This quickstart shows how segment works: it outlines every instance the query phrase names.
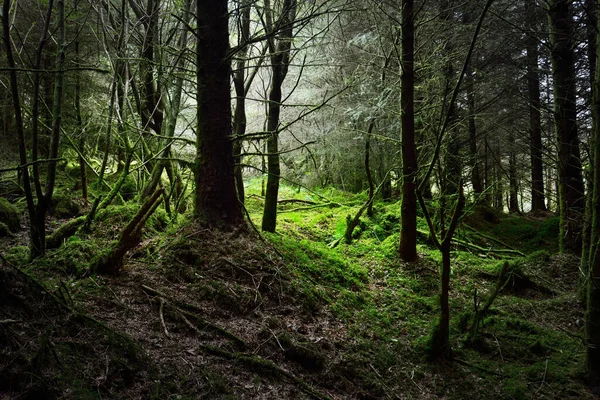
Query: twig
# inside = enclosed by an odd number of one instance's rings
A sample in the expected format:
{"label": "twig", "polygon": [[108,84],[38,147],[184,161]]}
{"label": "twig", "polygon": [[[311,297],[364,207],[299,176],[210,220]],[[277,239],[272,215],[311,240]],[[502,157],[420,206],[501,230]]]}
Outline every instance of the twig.
{"label": "twig", "polygon": [[501,358],[502,362],[504,362],[504,360],[501,349],[498,339],[495,335],[491,334],[493,335],[499,351],[499,354]]}
{"label": "twig", "polygon": [[165,301],[161,296],[159,299],[160,303],[159,310],[159,317],[166,337],[170,337],[170,335],[167,329],[164,319],[163,309],[164,307]]}
{"label": "twig", "polygon": [[544,385],[547,372],[549,359],[547,357],[545,364],[545,369],[543,374],[542,381],[539,387],[536,391],[535,394],[536,394],[540,391],[543,386]]}
{"label": "twig", "polygon": [[0,320],[0,325],[16,323],[18,323],[23,322],[20,320],[6,319],[4,320]]}
{"label": "twig", "polygon": [[471,364],[463,360],[462,360],[455,358],[453,360],[459,364],[472,368],[479,370],[486,373],[501,377],[505,377],[505,375],[479,366]]}

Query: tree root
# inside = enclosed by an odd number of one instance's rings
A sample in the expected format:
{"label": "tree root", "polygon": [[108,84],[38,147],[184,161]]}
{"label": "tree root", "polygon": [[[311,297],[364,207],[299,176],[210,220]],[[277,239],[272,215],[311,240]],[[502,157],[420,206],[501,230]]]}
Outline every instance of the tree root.
{"label": "tree root", "polygon": [[[179,316],[185,318],[184,322],[189,326],[190,324],[195,326],[194,330],[210,330],[218,333],[224,337],[236,343],[239,347],[244,349],[248,347],[245,341],[233,333],[225,329],[207,321],[195,313],[187,310],[192,310],[196,312],[203,312],[200,308],[192,304],[181,302],[157,290],[142,284],[142,289],[147,293],[158,297],[163,300],[165,306],[174,309]],[[195,322],[195,324],[191,324],[190,319]]]}
{"label": "tree root", "polygon": [[313,388],[304,381],[290,372],[283,369],[271,361],[255,355],[243,353],[233,353],[214,346],[205,345],[201,345],[200,348],[207,353],[212,355],[242,363],[253,368],[264,370],[286,378],[297,384],[301,390],[318,400],[329,400],[330,398]]}

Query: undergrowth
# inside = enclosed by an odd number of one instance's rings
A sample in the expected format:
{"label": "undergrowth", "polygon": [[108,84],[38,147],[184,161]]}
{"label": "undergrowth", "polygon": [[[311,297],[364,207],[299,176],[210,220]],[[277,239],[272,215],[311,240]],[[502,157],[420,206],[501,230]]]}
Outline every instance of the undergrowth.
{"label": "undergrowth", "polygon": [[[439,253],[432,245],[426,223],[419,215],[419,262],[409,264],[400,262],[396,251],[399,235],[400,203],[377,201],[373,218],[365,216],[355,231],[352,244],[331,245],[344,235],[347,215],[354,216],[366,199],[366,193],[351,194],[330,188],[313,191],[282,185],[279,198],[300,200],[279,205],[278,233],[261,235],[268,245],[242,231],[216,236],[199,228],[186,217],[171,219],[161,207],[148,222],[141,245],[128,255],[128,265],[144,269],[201,301],[215,303],[211,316],[255,318],[261,330],[259,335],[273,355],[282,350],[288,359],[321,371],[318,384],[344,391],[350,398],[419,398],[478,399],[591,398],[583,385],[582,309],[576,298],[577,258],[556,254],[558,225],[555,217],[543,219],[499,214],[485,207],[470,208],[456,237],[463,242],[453,250],[451,281],[451,342],[456,360],[451,364],[426,362],[431,332],[439,317]],[[86,275],[90,256],[102,250],[134,215],[139,205],[128,203],[100,211],[91,234],[77,233],[56,250],[49,251],[46,257],[27,264],[27,247],[12,247],[5,258],[39,278],[49,290],[75,303],[86,298],[110,298],[114,294],[102,277]],[[203,387],[208,398],[235,398],[229,381],[207,367],[201,367],[195,379],[208,383]],[[474,337],[469,330],[473,316],[492,292],[505,260],[511,265],[509,276]],[[247,182],[246,208],[253,222],[259,227],[263,202],[260,177]],[[312,336],[295,330],[294,324],[312,324],[330,314],[340,324],[328,331],[330,336]],[[154,388],[153,398],[184,392],[194,383],[189,375],[174,373],[173,380],[163,386]],[[73,393],[89,390],[86,384],[74,380]],[[69,299],[62,286],[67,286],[73,298]],[[132,363],[136,358],[128,357],[122,364]]]}

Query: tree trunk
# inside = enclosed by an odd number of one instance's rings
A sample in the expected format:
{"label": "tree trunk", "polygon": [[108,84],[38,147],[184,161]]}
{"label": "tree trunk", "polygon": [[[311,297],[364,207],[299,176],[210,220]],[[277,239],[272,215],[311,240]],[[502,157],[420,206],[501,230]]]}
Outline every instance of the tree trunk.
{"label": "tree trunk", "polygon": [[576,78],[574,72],[574,55],[572,43],[573,21],[569,0],[551,0],[548,7],[550,27],[551,56],[553,76],[555,126],[558,150],[559,187],[560,233],[559,243],[561,251],[579,254],[581,250],[581,228],[583,224],[584,200],[584,188],[582,176],[578,134],[577,124],[576,95]]}
{"label": "tree trunk", "polygon": [[242,156],[242,145],[243,141],[242,137],[246,132],[247,121],[245,108],[246,104],[247,87],[245,82],[246,74],[248,47],[247,42],[250,36],[250,21],[251,3],[247,0],[241,4],[239,27],[239,39],[238,43],[241,47],[237,55],[238,59],[235,71],[233,75],[233,79],[236,97],[234,116],[234,126],[233,130],[234,136],[234,141],[233,145],[235,169],[234,170],[237,193],[239,201],[244,205],[245,199],[245,192],[243,179]]}
{"label": "tree trunk", "polygon": [[541,111],[540,92],[539,70],[538,61],[538,43],[534,32],[538,29],[538,20],[535,2],[531,0],[525,0],[525,14],[527,26],[525,39],[527,58],[527,74],[528,94],[530,145],[531,169],[532,184],[531,187],[532,206],[531,211],[546,211],[545,196],[543,174],[542,149]]}
{"label": "tree trunk", "polygon": [[[77,125],[77,130],[79,134],[79,157],[80,181],[82,196],[82,198],[87,204],[88,200],[87,169],[85,162],[85,136],[81,111],[81,77],[79,73],[76,75],[75,94],[75,109]],[[76,61],[78,63],[80,62],[79,57],[79,40],[77,39],[75,43]]]}
{"label": "tree trunk", "polygon": [[511,131],[508,138],[509,146],[509,213],[519,213],[518,196],[518,188],[517,165],[516,156],[515,141],[514,136]]}
{"label": "tree trunk", "polygon": [[[262,223],[262,231],[275,232],[277,216],[277,203],[280,175],[280,161],[278,145],[279,126],[282,96],[282,88],[289,66],[293,27],[296,17],[297,0],[284,0],[280,16],[277,25],[282,27],[277,39],[273,38],[270,44],[270,54],[272,74],[268,105],[267,128],[269,135],[267,142],[267,165],[268,173]],[[273,34],[272,18],[267,18],[267,30]],[[270,2],[265,2],[266,9],[270,9]],[[266,12],[271,15],[271,9]]]}
{"label": "tree trunk", "polygon": [[[170,172],[170,176],[174,197],[178,198],[180,194],[180,179],[177,168],[167,168],[173,162],[169,159],[171,156],[171,143],[175,134],[176,128],[177,120],[181,107],[181,101],[183,89],[186,59],[182,54],[178,57],[176,68],[178,71],[174,81],[172,93],[172,100],[168,110],[165,137],[162,142],[164,145],[162,151],[161,157],[153,166],[150,178],[145,184],[140,197],[142,201],[153,193],[158,185],[160,184],[163,171],[166,167]],[[181,53],[187,51],[188,39],[188,30],[185,25],[181,34],[178,40],[178,48]],[[184,24],[188,24],[191,18],[191,6],[192,0],[185,0],[181,19]],[[161,116],[156,119],[161,123],[155,127],[162,130],[163,112],[161,111],[156,114]]]}
{"label": "tree trunk", "polygon": [[[33,191],[31,187],[29,169],[25,166],[28,162],[24,127],[17,76],[10,35],[10,24],[9,20],[11,5],[11,0],[5,0],[3,4],[2,13],[3,38],[6,54],[7,64],[10,69],[9,73],[10,85],[13,106],[15,114],[15,123],[19,146],[19,154],[21,167],[20,171],[22,176],[23,186],[26,197],[27,208],[30,220],[34,221],[36,217],[35,203],[33,197]],[[31,250],[31,255],[39,254],[43,246],[39,242],[39,236],[35,228],[35,224],[31,223],[30,236],[31,242],[30,246]]]}
{"label": "tree trunk", "polygon": [[[587,342],[585,364],[588,381],[591,390],[595,395],[600,395],[600,71],[596,70],[593,88],[592,116],[593,126],[592,132],[593,152],[595,156],[594,161],[593,194],[593,206],[591,210],[592,218],[592,224],[590,245],[587,287],[587,297],[585,319],[585,332]],[[600,46],[600,40],[596,40],[596,46]],[[596,25],[600,28],[597,20]],[[596,57],[600,54],[598,50]]]}
{"label": "tree trunk", "polygon": [[469,83],[466,88],[467,90],[468,112],[468,121],[469,139],[472,168],[471,179],[476,200],[478,200],[483,191],[483,184],[481,174],[480,157],[478,153],[476,117],[475,112],[475,100],[474,79],[471,72],[469,75]]}
{"label": "tree trunk", "polygon": [[197,150],[195,172],[195,204],[194,217],[206,225],[224,227],[240,226],[243,222],[242,210],[235,191],[233,152],[230,137],[232,133],[230,95],[230,62],[228,57],[229,45],[228,12],[226,0],[197,0],[196,16],[197,20],[197,47],[196,52],[197,74]]}
{"label": "tree trunk", "polygon": [[372,218],[374,214],[373,209],[373,199],[375,192],[375,187],[372,176],[370,166],[371,138],[371,134],[375,124],[375,119],[372,119],[369,124],[365,141],[365,157],[364,159],[366,176],[369,188],[368,197],[368,204],[367,215]]}
{"label": "tree trunk", "polygon": [[401,105],[402,113],[401,117],[402,133],[402,170],[403,174],[401,216],[401,228],[399,250],[399,256],[404,261],[411,262],[417,260],[416,241],[417,225],[416,221],[417,213],[416,185],[417,161],[415,137],[414,104],[414,0],[402,0],[402,63],[403,69],[401,79]]}

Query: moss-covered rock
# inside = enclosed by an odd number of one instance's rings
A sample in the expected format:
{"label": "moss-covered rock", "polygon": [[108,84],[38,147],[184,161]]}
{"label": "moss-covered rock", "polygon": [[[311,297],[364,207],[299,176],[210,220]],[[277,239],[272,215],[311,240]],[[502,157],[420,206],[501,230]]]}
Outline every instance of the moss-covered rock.
{"label": "moss-covered rock", "polygon": [[27,246],[14,246],[9,249],[5,255],[6,260],[10,263],[14,265],[21,265],[27,262],[29,258],[30,251]]}
{"label": "moss-covered rock", "polygon": [[52,199],[52,203],[50,209],[50,214],[58,218],[70,218],[76,216],[80,214],[81,210],[79,203],[69,196],[65,194],[61,193],[56,193]]}
{"label": "moss-covered rock", "polygon": [[123,199],[123,200],[128,201],[134,198],[138,191],[137,190],[137,186],[136,182],[132,176],[128,175],[125,179],[125,180],[119,191]]}
{"label": "moss-covered rock", "polygon": [[14,233],[20,230],[20,217],[18,209],[7,200],[4,198],[0,198],[0,222],[4,223],[9,230]]}
{"label": "moss-covered rock", "polygon": [[13,201],[20,197],[23,197],[25,194],[23,189],[16,180],[4,180],[0,182],[0,197],[6,198],[10,201]]}

